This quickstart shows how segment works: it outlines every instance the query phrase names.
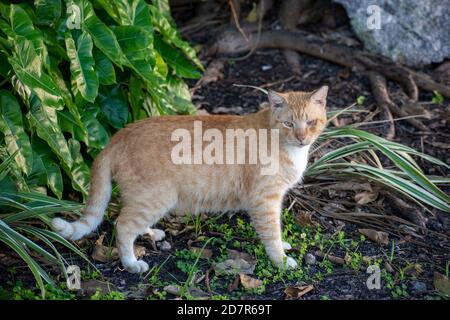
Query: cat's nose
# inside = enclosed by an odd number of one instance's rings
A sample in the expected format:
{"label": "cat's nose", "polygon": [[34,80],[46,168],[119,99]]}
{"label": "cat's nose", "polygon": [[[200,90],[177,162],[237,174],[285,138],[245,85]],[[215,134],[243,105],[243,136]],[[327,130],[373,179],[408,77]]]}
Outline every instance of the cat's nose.
{"label": "cat's nose", "polygon": [[303,141],[306,139],[307,134],[306,130],[301,128],[302,129],[298,129],[295,131],[295,135],[298,141],[302,142]]}

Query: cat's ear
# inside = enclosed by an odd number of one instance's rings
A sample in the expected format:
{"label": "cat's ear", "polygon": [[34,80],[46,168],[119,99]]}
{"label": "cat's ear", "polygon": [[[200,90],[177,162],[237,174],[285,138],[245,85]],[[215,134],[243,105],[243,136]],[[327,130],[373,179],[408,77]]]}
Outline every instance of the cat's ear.
{"label": "cat's ear", "polygon": [[285,104],[285,100],[282,96],[282,95],[272,90],[269,90],[268,95],[269,103],[271,108],[274,109],[280,108],[284,106]]}
{"label": "cat's ear", "polygon": [[328,86],[322,86],[322,87],[314,91],[313,92],[310,99],[315,104],[319,106],[325,107],[326,105],[326,101],[328,90]]}

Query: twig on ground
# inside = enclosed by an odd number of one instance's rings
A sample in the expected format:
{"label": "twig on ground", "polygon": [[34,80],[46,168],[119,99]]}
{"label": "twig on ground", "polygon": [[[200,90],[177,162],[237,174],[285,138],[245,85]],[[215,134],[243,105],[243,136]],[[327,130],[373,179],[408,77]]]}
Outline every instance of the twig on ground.
{"label": "twig on ground", "polygon": [[372,91],[374,95],[375,100],[378,106],[381,110],[383,114],[383,118],[389,121],[389,127],[386,135],[386,139],[391,140],[395,137],[395,126],[390,108],[389,109],[389,104],[393,104],[388,94],[384,77],[373,71],[369,71],[368,75],[371,85]]}
{"label": "twig on ground", "polygon": [[240,9],[240,1],[238,0],[228,0],[228,4],[229,4],[234,22],[236,27],[240,33],[248,43],[249,40],[247,36],[241,26],[239,21]]}
{"label": "twig on ground", "polygon": [[314,255],[318,257],[323,259],[327,259],[332,262],[336,264],[343,265],[345,265],[345,259],[328,254],[326,254],[319,250],[314,251]]}

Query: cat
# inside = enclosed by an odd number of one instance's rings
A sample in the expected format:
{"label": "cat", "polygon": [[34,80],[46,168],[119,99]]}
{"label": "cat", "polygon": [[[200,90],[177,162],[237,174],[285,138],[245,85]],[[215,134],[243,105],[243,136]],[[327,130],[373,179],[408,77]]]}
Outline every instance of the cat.
{"label": "cat", "polygon": [[[71,223],[56,217],[52,220],[53,229],[67,239],[77,240],[96,229],[101,222],[110,198],[112,179],[119,185],[123,206],[116,222],[117,246],[123,267],[128,271],[134,273],[146,272],[149,268],[146,262],[136,259],[133,249],[135,238],[148,232],[160,240],[165,232],[150,228],[169,213],[176,214],[229,211],[246,211],[272,263],[281,268],[297,268],[297,262],[283,251],[289,248],[289,244],[283,243],[281,235],[281,218],[282,200],[287,191],[300,181],[307,164],[310,146],[326,127],[326,99],[329,87],[325,86],[311,92],[280,92],[268,91],[268,105],[258,112],[242,116],[222,115],[187,116],[165,116],[149,118],[133,123],[115,134],[108,145],[97,157],[92,165],[90,191],[84,214],[79,220]],[[215,129],[222,133],[227,129],[277,129],[279,141],[279,166],[277,172],[271,175],[261,175],[260,164],[174,164],[171,158],[174,146],[173,131],[183,128],[192,134],[194,121],[201,121],[203,129]]]}

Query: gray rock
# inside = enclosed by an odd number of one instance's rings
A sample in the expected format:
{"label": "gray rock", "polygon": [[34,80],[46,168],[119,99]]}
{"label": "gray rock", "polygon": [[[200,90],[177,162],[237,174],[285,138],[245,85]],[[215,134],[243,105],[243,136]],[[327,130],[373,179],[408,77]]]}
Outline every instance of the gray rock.
{"label": "gray rock", "polygon": [[305,263],[308,265],[314,265],[316,262],[316,258],[313,254],[309,253],[307,253],[305,257]]}
{"label": "gray rock", "polygon": [[415,281],[413,282],[412,283],[412,290],[417,293],[421,293],[427,291],[427,288],[425,283],[419,281]]}
{"label": "gray rock", "polygon": [[163,241],[161,242],[157,242],[157,248],[158,246],[159,250],[164,251],[169,251],[171,248],[171,246],[169,242],[167,241]]}
{"label": "gray rock", "polygon": [[[333,0],[343,5],[347,12],[353,29],[360,40],[364,43],[364,47],[370,51],[390,58],[398,62],[413,66],[420,66],[441,61],[450,56],[450,0],[423,0],[419,1],[401,0]],[[373,15],[367,12],[370,5],[377,5],[380,9],[380,28],[371,30],[368,26],[369,17]]]}

